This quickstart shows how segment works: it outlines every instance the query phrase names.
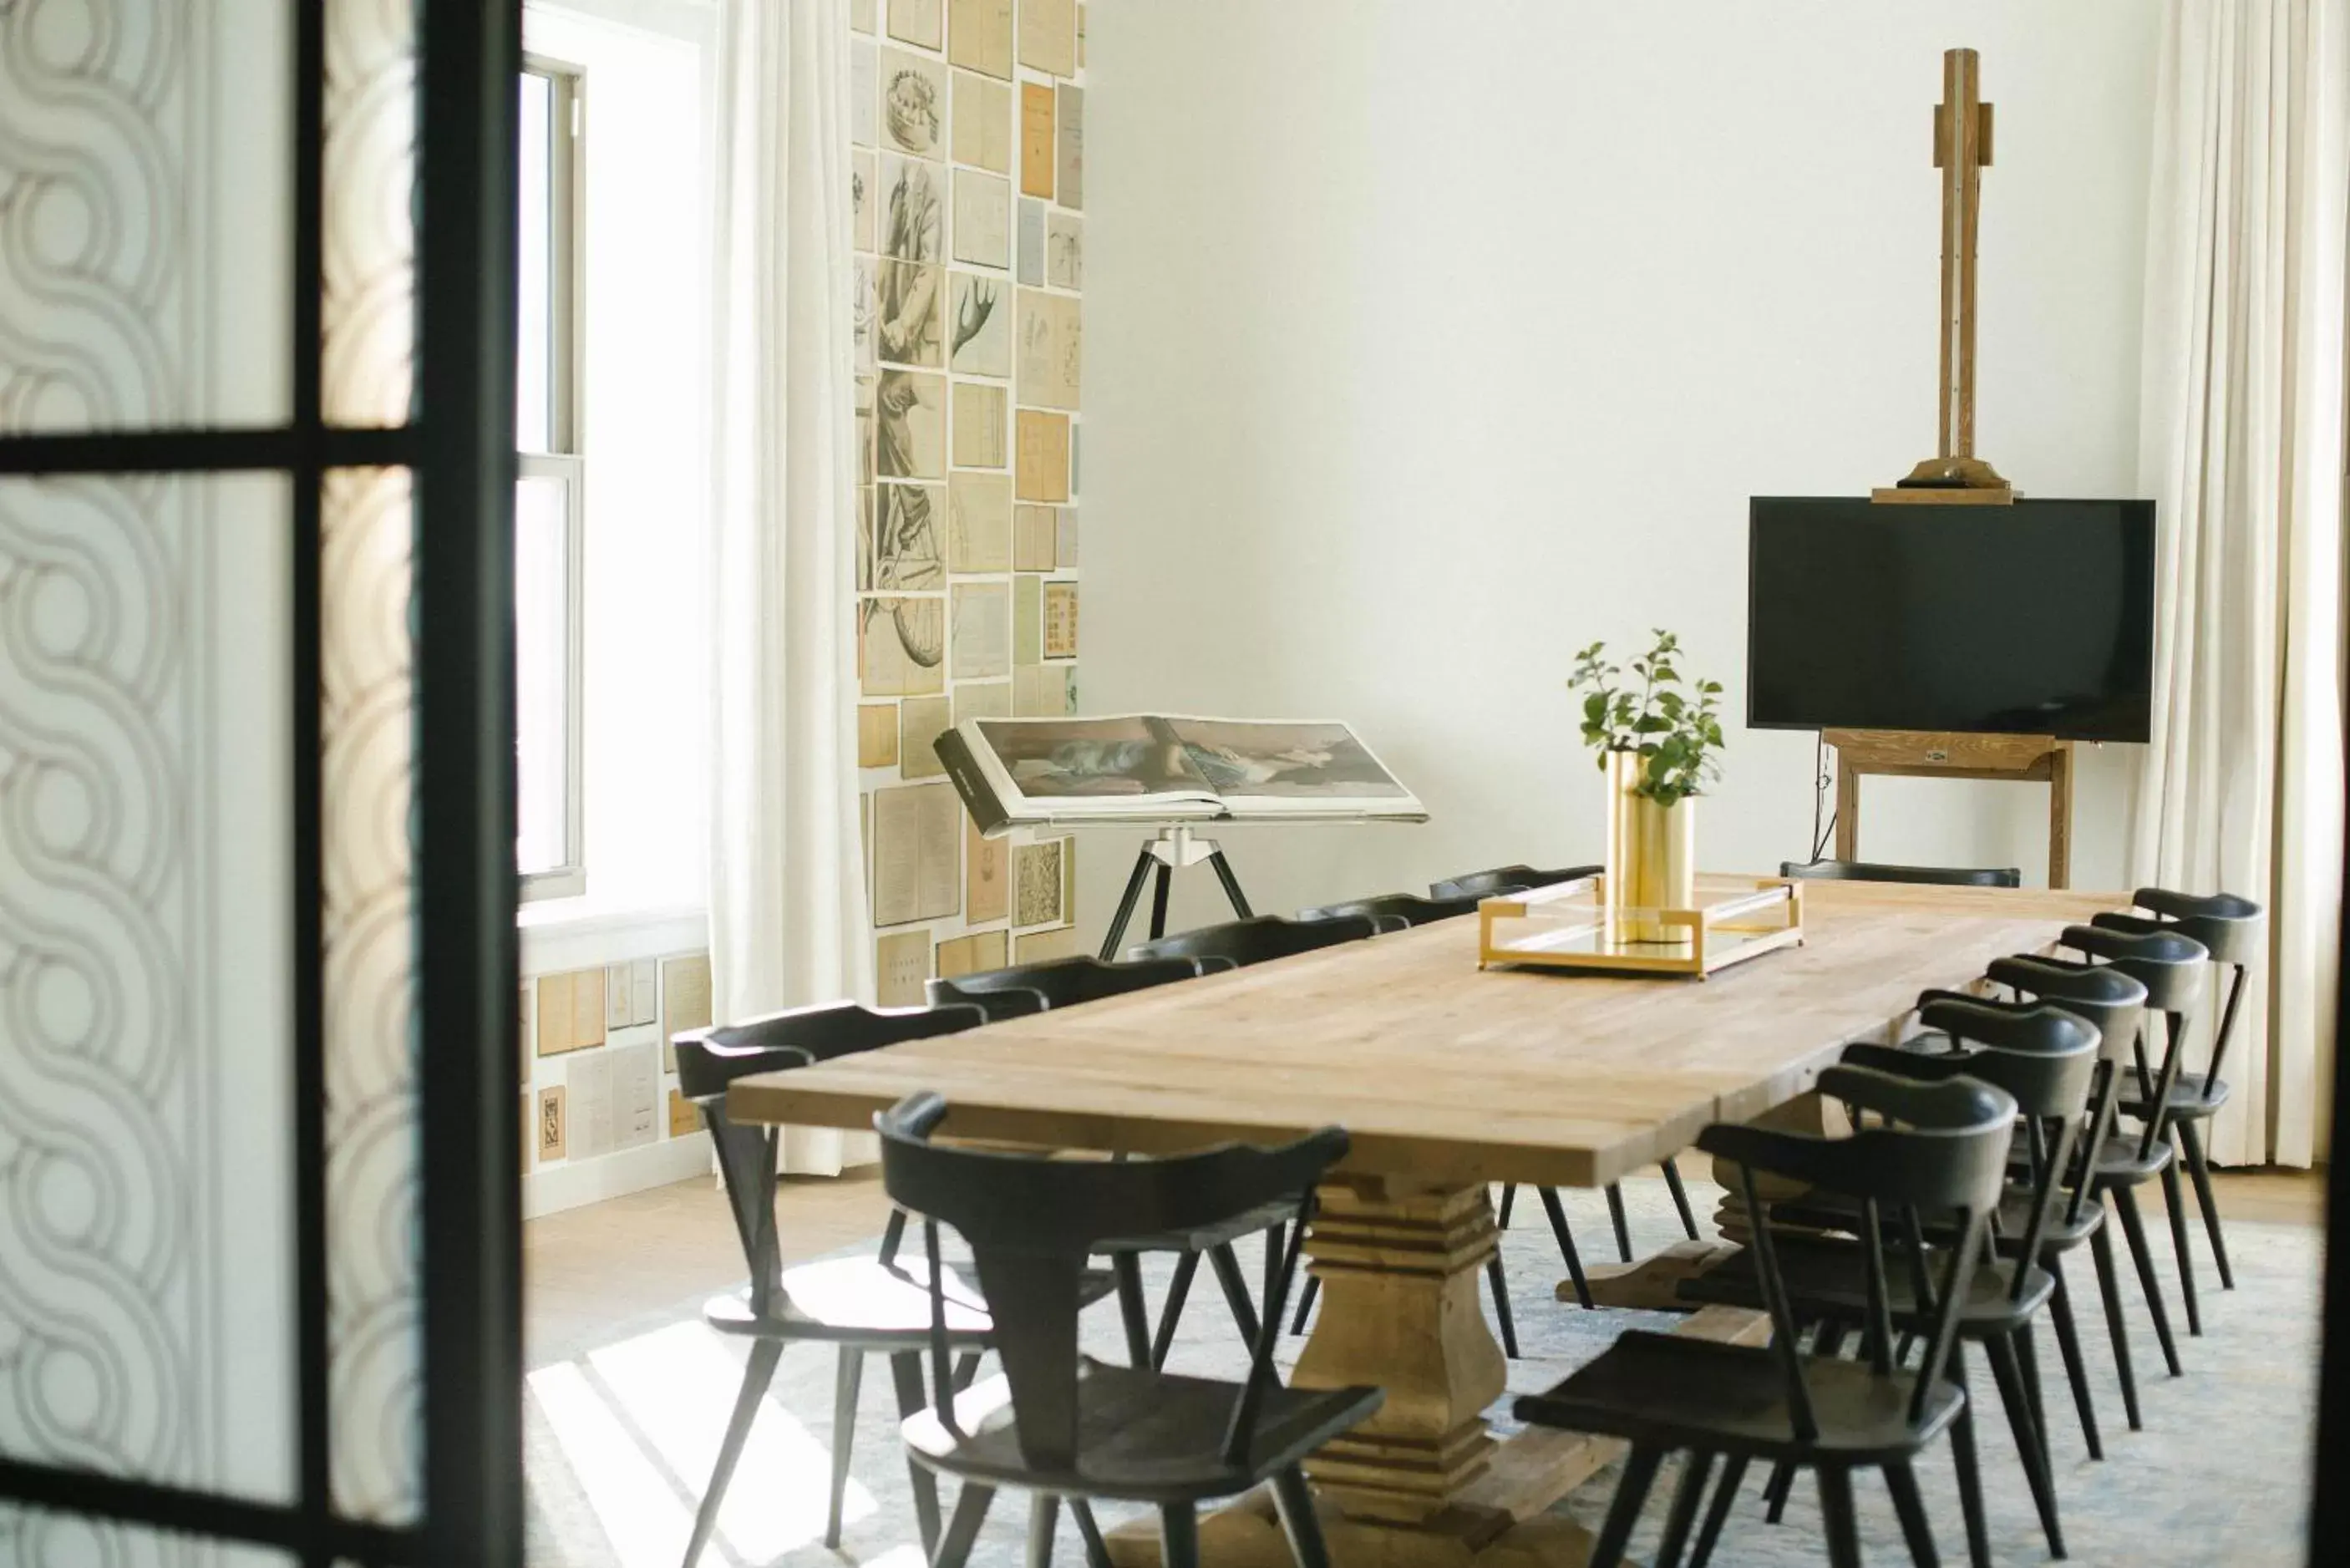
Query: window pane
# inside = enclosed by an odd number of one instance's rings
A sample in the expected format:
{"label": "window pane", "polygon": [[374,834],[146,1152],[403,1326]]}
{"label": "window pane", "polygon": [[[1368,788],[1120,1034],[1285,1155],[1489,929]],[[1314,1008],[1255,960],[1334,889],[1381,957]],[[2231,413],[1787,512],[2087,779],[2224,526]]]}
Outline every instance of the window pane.
{"label": "window pane", "polygon": [[528,476],[518,482],[516,498],[516,640],[519,868],[527,877],[565,865],[568,842],[570,583],[567,517],[569,485],[559,476]]}
{"label": "window pane", "polygon": [[554,83],[545,76],[526,73],[521,77],[518,256],[519,273],[516,429],[518,448],[526,452],[552,451],[555,301],[554,275]]}

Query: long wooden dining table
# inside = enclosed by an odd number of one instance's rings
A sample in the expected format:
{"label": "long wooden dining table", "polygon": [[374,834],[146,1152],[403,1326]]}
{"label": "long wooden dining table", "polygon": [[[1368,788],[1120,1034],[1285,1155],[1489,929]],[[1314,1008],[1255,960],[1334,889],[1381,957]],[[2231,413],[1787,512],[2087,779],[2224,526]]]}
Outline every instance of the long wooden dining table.
{"label": "long wooden dining table", "polygon": [[[1351,1133],[1351,1152],[1323,1189],[1305,1247],[1324,1303],[1291,1376],[1298,1386],[1382,1386],[1379,1414],[1307,1461],[1336,1562],[1356,1568],[1581,1563],[1588,1538],[1549,1507],[1615,1456],[1610,1441],[1536,1428],[1497,1442],[1483,1413],[1505,1390],[1505,1360],[1480,1307],[1479,1277],[1498,1240],[1488,1182],[1597,1188],[1681,1151],[1709,1122],[1751,1118],[1801,1096],[1846,1044],[1898,1033],[1921,989],[1968,985],[1998,956],[2048,949],[2065,925],[2129,903],[2126,895],[1815,882],[1804,890],[1805,943],[1695,981],[1477,967],[1478,920],[1465,918],[1086,1005],[736,1083],[729,1114],[760,1123],[859,1127],[907,1094],[931,1089],[948,1100],[947,1135],[1057,1149],[1164,1154],[1231,1139],[1274,1144],[1335,1123]],[[1285,1568],[1291,1560],[1268,1501],[1250,1499],[1203,1522],[1205,1562]],[[1686,1319],[1681,1332],[1753,1340],[1768,1331],[1760,1315],[1712,1307]],[[1120,1566],[1156,1561],[1149,1532],[1113,1539]]]}

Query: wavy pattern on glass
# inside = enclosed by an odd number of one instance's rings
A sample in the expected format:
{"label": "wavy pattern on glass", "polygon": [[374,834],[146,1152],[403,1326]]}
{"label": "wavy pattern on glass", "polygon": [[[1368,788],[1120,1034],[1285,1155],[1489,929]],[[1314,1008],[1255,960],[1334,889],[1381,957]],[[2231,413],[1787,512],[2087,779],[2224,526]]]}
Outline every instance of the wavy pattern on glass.
{"label": "wavy pattern on glass", "polygon": [[321,568],[326,1064],[333,1489],[337,1509],[349,1516],[398,1524],[417,1517],[421,1490],[419,1158],[412,914],[412,485],[406,469],[333,471],[325,478]]}
{"label": "wavy pattern on glass", "polygon": [[392,426],[409,419],[413,390],[416,137],[416,22],[414,0],[328,0],[327,21],[323,220],[322,411],[328,422],[346,426]]}

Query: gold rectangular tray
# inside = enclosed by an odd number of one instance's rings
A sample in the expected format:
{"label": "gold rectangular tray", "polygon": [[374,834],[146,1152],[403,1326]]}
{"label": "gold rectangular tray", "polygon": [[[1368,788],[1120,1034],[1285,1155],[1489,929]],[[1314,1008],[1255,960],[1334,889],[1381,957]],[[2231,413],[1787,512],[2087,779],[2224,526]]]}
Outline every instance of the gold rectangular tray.
{"label": "gold rectangular tray", "polygon": [[1802,884],[1786,879],[1702,873],[1697,878],[1695,909],[1607,909],[1605,877],[1594,877],[1518,894],[1489,898],[1480,904],[1480,969],[1509,965],[1696,978],[1804,941]]}

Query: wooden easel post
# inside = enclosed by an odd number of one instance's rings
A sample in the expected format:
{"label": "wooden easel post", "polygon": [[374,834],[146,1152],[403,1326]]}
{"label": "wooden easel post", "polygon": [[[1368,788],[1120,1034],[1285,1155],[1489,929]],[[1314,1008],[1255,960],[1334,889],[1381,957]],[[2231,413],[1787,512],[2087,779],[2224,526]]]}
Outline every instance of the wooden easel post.
{"label": "wooden easel post", "polygon": [[1981,171],[1991,161],[1993,107],[1980,100],[1980,57],[1973,49],[1952,49],[1944,54],[1944,97],[1935,110],[1935,164],[1941,171],[1941,243],[1938,455],[1921,462],[1896,485],[1873,491],[1877,502],[2007,504],[2014,500],[2014,491],[1988,462],[1974,455],[1974,407],[1977,246]]}

